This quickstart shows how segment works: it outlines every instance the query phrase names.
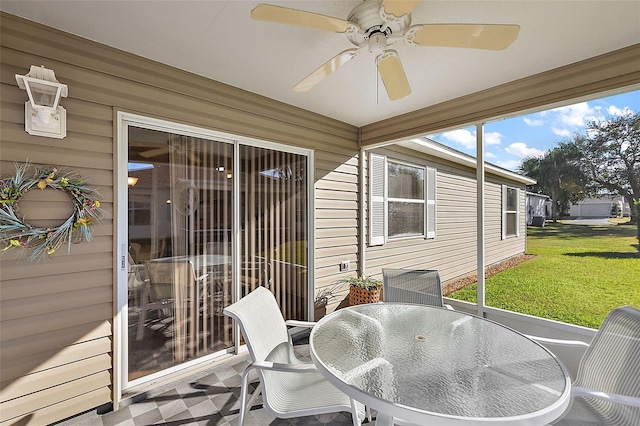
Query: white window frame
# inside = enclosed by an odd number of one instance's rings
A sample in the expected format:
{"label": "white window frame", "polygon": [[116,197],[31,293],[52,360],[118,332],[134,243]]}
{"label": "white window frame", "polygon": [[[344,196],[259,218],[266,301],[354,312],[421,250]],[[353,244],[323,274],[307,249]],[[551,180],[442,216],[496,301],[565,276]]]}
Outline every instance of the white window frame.
{"label": "white window frame", "polygon": [[[376,246],[382,245],[389,241],[395,241],[415,238],[432,239],[436,238],[436,208],[437,174],[436,168],[395,160],[390,160],[384,155],[369,153],[369,204],[368,208],[369,230],[369,246]],[[419,169],[423,169],[425,178],[423,198],[420,200],[389,197],[388,180],[388,167],[389,163],[399,164]],[[389,212],[389,202],[399,202],[420,203],[424,205],[424,224],[422,234],[398,237],[389,236],[388,220]]]}
{"label": "white window frame", "polygon": [[[521,190],[518,188],[506,185],[502,185],[502,239],[515,238],[520,237],[520,194]],[[516,210],[507,210],[508,202],[508,192],[509,188],[515,190],[516,198]],[[507,234],[507,219],[508,215],[515,215],[515,223],[516,225],[515,234]]]}

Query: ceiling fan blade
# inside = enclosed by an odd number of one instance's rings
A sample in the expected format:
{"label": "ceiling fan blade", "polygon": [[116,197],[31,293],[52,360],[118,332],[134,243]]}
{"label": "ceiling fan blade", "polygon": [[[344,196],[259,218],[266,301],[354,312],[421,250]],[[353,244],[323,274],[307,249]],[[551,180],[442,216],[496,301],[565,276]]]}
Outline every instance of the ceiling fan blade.
{"label": "ceiling fan blade", "polygon": [[503,50],[516,40],[520,29],[519,25],[485,24],[424,24],[409,28],[407,32],[407,39],[418,45],[425,46],[456,47],[495,50]]}
{"label": "ceiling fan blade", "polygon": [[168,153],[169,151],[169,147],[168,146],[146,151],[141,152],[138,154],[142,157],[146,158],[150,158]]}
{"label": "ceiling fan blade", "polygon": [[382,4],[385,13],[400,17],[411,12],[417,4],[419,0],[384,0]]}
{"label": "ceiling fan blade", "polygon": [[349,22],[341,19],[305,11],[266,4],[259,4],[252,10],[251,15],[252,19],[262,21],[272,22],[295,25],[312,28],[339,33],[345,32],[349,27],[354,25]]}
{"label": "ceiling fan blade", "polygon": [[358,48],[352,48],[344,51],[335,56],[310,74],[300,82],[293,88],[293,91],[300,92],[304,92],[308,91],[325,78],[336,71],[356,56],[358,52]]}
{"label": "ceiling fan blade", "polygon": [[405,97],[411,93],[411,89],[398,54],[395,50],[387,50],[377,58],[378,71],[382,79],[390,100],[396,100]]}

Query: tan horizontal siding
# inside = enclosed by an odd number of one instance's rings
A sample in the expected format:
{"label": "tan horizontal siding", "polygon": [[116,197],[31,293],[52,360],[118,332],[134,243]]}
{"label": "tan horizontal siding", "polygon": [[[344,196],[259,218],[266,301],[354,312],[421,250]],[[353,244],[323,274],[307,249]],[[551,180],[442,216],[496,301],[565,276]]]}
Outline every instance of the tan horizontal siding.
{"label": "tan horizontal siding", "polygon": [[34,394],[39,391],[57,386],[72,380],[76,380],[83,377],[91,375],[94,372],[110,368],[111,362],[110,356],[106,353],[95,356],[86,358],[70,364],[64,364],[50,372],[45,370],[40,371],[25,375],[12,382],[3,383],[2,390],[2,398],[4,401],[20,397],[26,394]]}
{"label": "tan horizontal siding", "polygon": [[325,177],[321,180],[317,181],[315,186],[317,190],[326,190],[338,192],[346,192],[350,194],[353,194],[357,192],[357,182],[343,182],[329,179]]}
{"label": "tan horizontal siding", "polygon": [[112,272],[109,270],[101,270],[69,274],[65,276],[66,279],[57,283],[55,287],[46,279],[36,279],[28,278],[3,281],[2,286],[2,304],[8,303],[14,299],[47,297],[53,292],[59,292],[62,294],[70,294],[75,291],[91,291],[94,289],[102,287],[104,282],[111,280]]}
{"label": "tan horizontal siding", "polygon": [[[336,197],[341,196],[345,193],[335,193],[335,198],[333,199],[330,198],[331,193],[327,193],[323,194],[325,198],[317,198],[315,201],[315,207],[318,209],[350,210],[357,209],[357,200],[345,199],[340,199]],[[353,198],[352,194],[347,197],[344,198]]]}
{"label": "tan horizontal siding", "polygon": [[315,223],[317,228],[356,228],[358,223],[357,219],[316,219]]}
{"label": "tan horizontal siding", "polygon": [[39,315],[33,315],[29,317],[29,324],[23,318],[3,321],[0,353],[4,362],[23,356],[28,351],[37,351],[43,348],[60,348],[64,344],[71,344],[81,341],[90,340],[86,336],[97,330],[104,332],[105,321],[94,321],[95,316],[108,314],[112,301],[108,300],[101,303],[95,303],[86,307],[76,309],[72,312],[65,311]]}
{"label": "tan horizontal siding", "polygon": [[357,218],[358,212],[356,209],[316,209],[316,219],[337,219],[344,218],[353,219]]}
{"label": "tan horizontal siding", "polygon": [[[39,296],[24,297],[24,300],[18,299],[4,300],[0,302],[0,321],[6,321],[13,320],[33,316],[32,312],[38,312],[46,315],[60,311],[71,311],[78,302],[87,307],[107,301],[112,301],[112,286],[102,286],[99,287],[77,290],[70,292],[57,292],[50,294]],[[1,341],[6,336],[0,336]]]}
{"label": "tan horizontal siding", "polygon": [[342,229],[338,230],[330,229],[317,229],[315,235],[316,233],[316,239],[319,240],[327,238],[332,238],[348,236],[352,236],[357,237],[357,229]]}
{"label": "tan horizontal siding", "polygon": [[67,388],[65,394],[73,395],[78,393],[78,396],[72,397],[51,405],[45,406],[36,411],[31,411],[18,417],[4,422],[0,420],[0,425],[11,425],[11,426],[28,424],[41,425],[49,424],[78,414],[79,407],[95,407],[100,405],[110,398],[110,391],[107,386],[84,393],[79,393],[79,389],[71,389]]}
{"label": "tan horizontal siding", "polygon": [[[108,336],[110,324],[104,323],[97,327],[92,329],[90,333],[85,335],[85,340],[81,342],[63,347],[53,348],[46,352],[31,353],[22,357],[9,360],[3,360],[6,370],[2,377],[2,384],[0,392],[3,401],[10,398],[5,398],[3,390],[8,389],[22,377],[38,372],[45,372],[50,369],[53,371],[57,367],[65,365],[71,365],[82,360],[111,352],[111,342]],[[12,392],[20,393],[18,385],[18,390]]]}
{"label": "tan horizontal siding", "polygon": [[32,411],[33,399],[37,397],[38,403],[41,407],[45,407],[57,404],[68,399],[65,395],[78,395],[88,393],[103,388],[107,388],[111,381],[110,374],[106,371],[102,371],[68,382],[64,383],[58,386],[41,390],[39,392],[12,399],[3,403],[2,416],[2,420],[11,420],[30,413]]}
{"label": "tan horizontal siding", "polygon": [[[332,200],[340,201],[342,200],[352,202],[351,204],[342,204],[342,205],[351,207],[356,206],[357,208],[357,201],[358,197],[357,193],[346,191],[335,191],[327,189],[318,189],[316,192],[316,203],[325,200]],[[318,207],[322,208],[325,205],[321,204]]]}
{"label": "tan horizontal siding", "polygon": [[327,238],[319,239],[315,245],[316,249],[320,249],[333,247],[348,246],[352,246],[357,244],[357,236],[341,236],[334,238]]}

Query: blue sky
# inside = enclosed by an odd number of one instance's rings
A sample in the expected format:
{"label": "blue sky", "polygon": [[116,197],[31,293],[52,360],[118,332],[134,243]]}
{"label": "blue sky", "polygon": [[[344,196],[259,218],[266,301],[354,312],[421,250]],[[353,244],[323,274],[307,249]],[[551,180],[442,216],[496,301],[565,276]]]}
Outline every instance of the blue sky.
{"label": "blue sky", "polygon": [[[489,162],[510,170],[516,170],[523,158],[530,156],[538,156],[553,148],[561,141],[570,139],[574,133],[584,133],[586,124],[591,121],[611,118],[623,114],[627,111],[636,112],[640,111],[640,89],[622,94],[579,103],[485,124],[485,160]],[[476,135],[475,126],[429,136],[433,140],[468,154],[475,156]]]}

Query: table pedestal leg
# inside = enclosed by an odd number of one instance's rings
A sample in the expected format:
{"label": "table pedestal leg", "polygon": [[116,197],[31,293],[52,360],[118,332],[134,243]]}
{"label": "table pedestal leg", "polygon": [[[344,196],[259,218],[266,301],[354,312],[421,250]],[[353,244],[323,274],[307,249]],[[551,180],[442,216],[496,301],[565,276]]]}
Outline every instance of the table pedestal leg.
{"label": "table pedestal leg", "polygon": [[376,426],[393,426],[393,417],[392,417],[380,412],[378,412],[376,418]]}

